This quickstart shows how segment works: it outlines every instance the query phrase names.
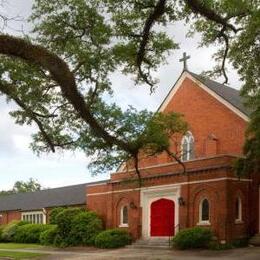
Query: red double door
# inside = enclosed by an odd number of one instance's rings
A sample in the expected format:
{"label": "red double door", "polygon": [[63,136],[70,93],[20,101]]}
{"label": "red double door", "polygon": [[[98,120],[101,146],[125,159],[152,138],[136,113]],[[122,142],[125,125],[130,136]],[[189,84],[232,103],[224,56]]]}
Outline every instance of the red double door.
{"label": "red double door", "polygon": [[174,225],[175,207],[174,203],[172,200],[164,199],[160,199],[156,201],[154,201],[151,205],[151,211],[150,228],[150,235],[153,236],[173,236],[174,234],[174,229],[175,223]]}

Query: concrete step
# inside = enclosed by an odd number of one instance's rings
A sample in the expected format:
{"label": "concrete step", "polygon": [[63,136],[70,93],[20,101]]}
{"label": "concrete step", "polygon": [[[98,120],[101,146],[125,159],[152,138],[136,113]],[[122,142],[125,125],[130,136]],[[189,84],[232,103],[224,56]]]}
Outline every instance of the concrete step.
{"label": "concrete step", "polygon": [[128,248],[141,249],[143,248],[144,249],[168,249],[170,248],[168,244],[167,246],[165,245],[141,245],[131,244],[133,245],[129,245],[125,246]]}
{"label": "concrete step", "polygon": [[169,247],[169,239],[167,238],[156,238],[152,239],[146,239],[148,240],[141,239],[136,241],[136,242],[129,246],[127,247],[136,248],[159,248],[164,249],[162,248],[168,249]]}
{"label": "concrete step", "polygon": [[260,246],[260,233],[257,233],[259,234],[255,234],[251,239],[250,237],[249,244],[249,245],[258,246]]}

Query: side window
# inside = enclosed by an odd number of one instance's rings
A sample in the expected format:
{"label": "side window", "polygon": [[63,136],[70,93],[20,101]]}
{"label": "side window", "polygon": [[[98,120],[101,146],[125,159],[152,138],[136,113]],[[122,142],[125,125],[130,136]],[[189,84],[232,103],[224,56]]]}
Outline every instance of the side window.
{"label": "side window", "polygon": [[21,219],[25,221],[27,221],[34,224],[45,224],[45,222],[46,222],[44,217],[44,213],[40,212],[26,212],[22,213]]}
{"label": "side window", "polygon": [[199,224],[209,224],[210,218],[210,207],[208,199],[205,198],[201,200],[199,207]]}
{"label": "side window", "polygon": [[187,161],[193,159],[195,157],[194,146],[194,138],[191,132],[187,132],[187,134],[182,138],[181,147],[182,156],[181,157],[182,161]]}
{"label": "side window", "polygon": [[238,222],[242,221],[242,202],[240,197],[237,197],[235,203],[235,221]]}
{"label": "side window", "polygon": [[128,206],[124,205],[126,206],[122,206],[120,212],[120,226],[128,226]]}

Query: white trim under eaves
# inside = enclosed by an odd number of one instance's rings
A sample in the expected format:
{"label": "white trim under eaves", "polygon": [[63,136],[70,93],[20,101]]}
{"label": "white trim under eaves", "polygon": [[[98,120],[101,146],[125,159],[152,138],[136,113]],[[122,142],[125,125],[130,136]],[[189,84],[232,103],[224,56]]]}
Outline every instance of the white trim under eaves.
{"label": "white trim under eaves", "polygon": [[194,82],[201,88],[220,102],[240,117],[247,122],[249,121],[249,117],[243,113],[238,109],[219,95],[210,89],[205,85],[201,82],[192,76],[189,72],[185,71],[184,71],[180,78],[177,81],[171,90],[166,98],[161,105],[158,110],[159,112],[163,112],[178,90],[181,86],[185,78],[188,78]]}
{"label": "white trim under eaves", "polygon": [[204,183],[208,183],[212,182],[230,180],[234,181],[247,182],[252,182],[252,179],[246,179],[248,178],[242,179],[231,177],[219,177],[221,178],[217,178],[202,180],[185,182],[170,184],[154,186],[137,188],[126,189],[110,191],[87,194],[86,196],[88,197],[93,196],[105,195],[110,194],[114,193],[113,194],[125,192],[142,191],[151,190],[160,188],[163,189],[167,189],[170,187],[174,187],[184,185],[199,184]]}

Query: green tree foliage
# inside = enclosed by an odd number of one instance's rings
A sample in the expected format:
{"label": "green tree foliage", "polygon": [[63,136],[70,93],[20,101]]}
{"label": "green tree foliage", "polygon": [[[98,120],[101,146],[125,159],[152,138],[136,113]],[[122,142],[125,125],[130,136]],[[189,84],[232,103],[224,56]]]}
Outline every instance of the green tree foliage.
{"label": "green tree foliage", "polygon": [[14,193],[27,192],[31,192],[41,190],[41,184],[37,181],[31,178],[27,181],[19,181],[15,182],[14,186],[13,187],[13,191]]}
{"label": "green tree foliage", "polygon": [[31,178],[27,181],[16,181],[12,189],[13,190],[4,191],[0,191],[0,195],[6,195],[18,193],[25,192],[32,192],[36,191],[41,190],[42,186],[41,185],[38,181]]}
{"label": "green tree foliage", "polygon": [[[226,60],[230,61],[237,70],[244,84],[242,93],[252,108],[251,123],[248,132],[248,141],[245,147],[246,162],[255,170],[259,164],[259,109],[260,105],[259,96],[259,54],[259,0],[246,1],[242,0],[150,0],[146,1],[136,0],[88,0],[61,0],[57,1],[35,0],[32,14],[30,20],[34,27],[32,33],[20,39],[0,34],[0,51],[2,55],[0,65],[0,92],[15,102],[20,107],[11,113],[17,123],[22,125],[35,123],[40,131],[33,135],[32,149],[37,153],[53,151],[59,149],[80,150],[93,158],[91,168],[95,173],[113,169],[122,162],[131,158],[137,160],[140,153],[149,150],[148,155],[166,151],[176,159],[176,151],[169,151],[169,141],[165,141],[171,135],[181,134],[187,130],[187,126],[183,121],[181,115],[173,114],[163,115],[159,113],[154,114],[147,111],[138,111],[131,107],[124,111],[117,105],[111,102],[113,88],[110,79],[114,72],[120,72],[130,76],[138,85],[147,84],[153,92],[158,81],[151,75],[166,61],[170,52],[178,48],[178,44],[168,33],[168,25],[184,20],[191,28],[190,35],[194,32],[200,32],[202,36],[202,45],[217,45],[221,49],[214,55],[217,65],[210,73],[224,76],[226,83],[228,79],[225,68]],[[169,125],[169,119],[175,120]]]}

